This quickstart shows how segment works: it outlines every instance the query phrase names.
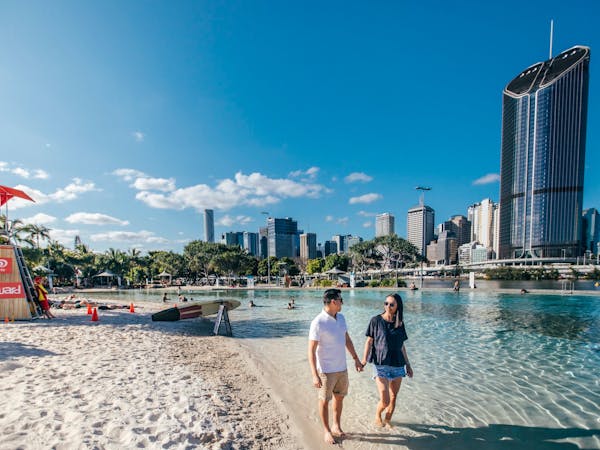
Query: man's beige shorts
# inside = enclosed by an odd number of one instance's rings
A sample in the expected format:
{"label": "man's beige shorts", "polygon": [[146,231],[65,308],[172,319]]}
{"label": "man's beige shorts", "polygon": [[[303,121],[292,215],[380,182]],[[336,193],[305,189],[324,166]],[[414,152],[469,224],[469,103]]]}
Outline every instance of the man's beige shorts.
{"label": "man's beige shorts", "polygon": [[346,369],[345,371],[329,373],[319,373],[322,385],[319,390],[318,397],[321,400],[330,401],[333,394],[343,396],[347,395],[349,384],[348,373]]}

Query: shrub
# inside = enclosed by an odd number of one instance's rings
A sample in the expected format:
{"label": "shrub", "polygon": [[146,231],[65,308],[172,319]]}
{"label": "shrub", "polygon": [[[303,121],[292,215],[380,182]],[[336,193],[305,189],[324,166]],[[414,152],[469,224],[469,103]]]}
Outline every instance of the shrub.
{"label": "shrub", "polygon": [[375,288],[380,286],[380,281],[376,280],[371,280],[369,283],[369,287]]}

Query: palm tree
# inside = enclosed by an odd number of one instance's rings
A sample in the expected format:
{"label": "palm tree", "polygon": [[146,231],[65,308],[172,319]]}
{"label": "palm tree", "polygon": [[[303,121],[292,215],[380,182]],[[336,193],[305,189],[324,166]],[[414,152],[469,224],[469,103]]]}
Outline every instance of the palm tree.
{"label": "palm tree", "polygon": [[50,229],[49,229],[43,225],[29,224],[23,227],[25,232],[28,233],[30,239],[33,240],[35,239],[38,250],[40,247],[40,239],[45,240],[50,240]]}
{"label": "palm tree", "polygon": [[20,219],[16,219],[8,221],[5,215],[0,215],[0,226],[4,232],[0,236],[0,243],[10,243],[11,239],[18,245],[25,243],[33,247],[33,242],[31,239],[24,235],[26,232],[26,227]]}

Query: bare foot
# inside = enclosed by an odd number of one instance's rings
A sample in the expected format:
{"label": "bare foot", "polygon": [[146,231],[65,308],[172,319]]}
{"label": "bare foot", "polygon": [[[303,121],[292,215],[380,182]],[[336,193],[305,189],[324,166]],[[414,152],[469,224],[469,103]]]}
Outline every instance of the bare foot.
{"label": "bare foot", "polygon": [[334,438],[331,433],[332,432],[325,431],[324,434],[324,441],[328,444],[332,445],[336,444],[336,442]]}
{"label": "bare foot", "polygon": [[342,427],[333,427],[331,432],[333,436],[341,438],[345,438],[346,436],[345,432],[340,428]]}
{"label": "bare foot", "polygon": [[395,428],[394,426],[389,419],[386,418],[385,422],[384,420],[384,426],[390,429],[394,429]]}
{"label": "bare foot", "polygon": [[379,427],[383,427],[384,425],[382,421],[380,416],[376,416],[375,421],[375,426]]}

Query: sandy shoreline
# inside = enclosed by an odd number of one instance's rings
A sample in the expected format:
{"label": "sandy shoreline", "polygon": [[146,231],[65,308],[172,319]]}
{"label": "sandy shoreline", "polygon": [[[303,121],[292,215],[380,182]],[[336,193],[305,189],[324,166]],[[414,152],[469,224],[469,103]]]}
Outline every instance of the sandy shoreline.
{"label": "sandy shoreline", "polygon": [[39,448],[130,448],[291,449],[308,448],[290,421],[287,410],[266,385],[255,363],[230,337],[211,336],[212,322],[201,320],[171,323],[151,322],[150,313],[154,306],[146,304],[133,315],[126,310],[100,311],[100,322],[92,322],[84,309],[57,311],[58,319],[0,324],[0,373],[3,379],[0,389],[0,426],[3,436],[0,448],[34,449]]}

